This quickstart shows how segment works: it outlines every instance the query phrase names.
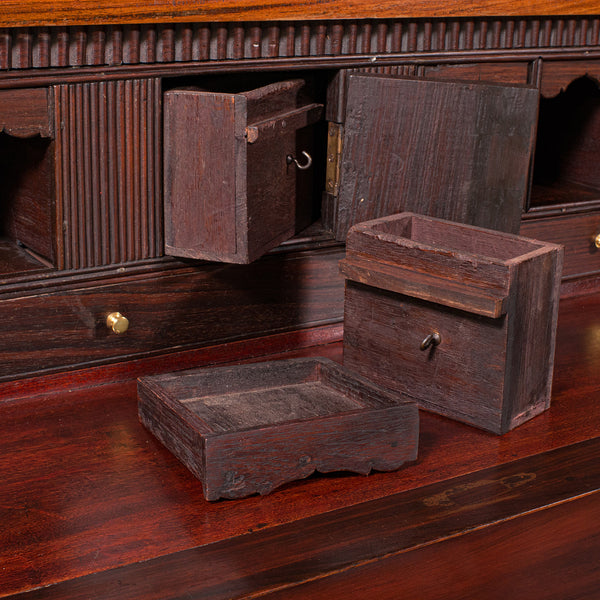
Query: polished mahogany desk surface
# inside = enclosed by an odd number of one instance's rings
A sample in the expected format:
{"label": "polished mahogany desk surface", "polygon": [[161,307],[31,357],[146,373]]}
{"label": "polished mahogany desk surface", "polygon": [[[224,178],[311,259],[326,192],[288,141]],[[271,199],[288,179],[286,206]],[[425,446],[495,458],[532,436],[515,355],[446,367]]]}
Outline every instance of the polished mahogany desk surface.
{"label": "polished mahogany desk surface", "polygon": [[[417,462],[392,473],[316,475],[280,488],[268,496],[210,503],[203,499],[200,483],[137,422],[135,368],[113,369],[114,383],[101,383],[100,370],[56,377],[50,387],[38,382],[18,384],[19,398],[10,398],[17,388],[5,388],[0,410],[0,597],[27,591],[22,598],[178,598],[278,597],[288,598],[354,597],[403,597],[543,598],[600,597],[600,408],[600,296],[589,295],[562,300],[561,306],[552,408],[546,413],[500,437],[421,411],[420,453]],[[224,354],[204,355],[203,362],[232,360],[277,347],[277,342],[261,340],[231,346]],[[341,360],[340,342],[280,353],[276,356],[319,355]]]}

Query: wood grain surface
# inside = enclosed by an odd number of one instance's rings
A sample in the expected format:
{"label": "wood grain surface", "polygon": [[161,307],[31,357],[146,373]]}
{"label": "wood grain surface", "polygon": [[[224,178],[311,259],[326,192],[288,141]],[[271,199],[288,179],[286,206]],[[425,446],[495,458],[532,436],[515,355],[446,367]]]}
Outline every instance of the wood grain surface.
{"label": "wood grain surface", "polygon": [[143,378],[138,382],[138,409],[141,422],[202,481],[204,497],[208,500],[245,497],[257,493],[264,495],[285,483],[307,477],[314,472],[350,471],[367,475],[373,470],[388,471],[398,469],[404,462],[416,460],[418,444],[418,411],[416,403],[402,396],[375,386],[370,382],[347,371],[331,360],[302,358],[283,361],[263,361],[255,364],[192,370],[184,373]]}
{"label": "wood grain surface", "polygon": [[[600,539],[597,521],[600,505],[600,442],[596,439],[436,484],[247,535],[80,578],[26,594],[22,600],[54,599],[75,600],[92,597],[100,599],[178,598],[222,600],[234,598],[253,598],[273,593],[274,598],[397,598],[398,590],[410,592],[409,598],[481,598],[480,591],[493,590],[502,578],[512,575],[502,589],[529,587],[535,598],[569,598],[574,591],[594,591],[600,576],[591,557],[597,555]],[[545,573],[551,573],[560,587],[546,588]],[[555,571],[576,570],[578,578],[561,576]],[[529,574],[528,567],[539,564],[544,571]],[[497,594],[486,597],[503,598]]]}
{"label": "wood grain surface", "polygon": [[[355,225],[349,230],[346,257],[340,264],[346,280],[344,315],[344,365],[379,384],[416,399],[422,407],[501,434],[546,409],[549,405],[562,257],[562,247],[418,215],[403,213]],[[422,346],[423,339],[435,332],[441,337],[442,342],[426,351]],[[496,312],[481,310],[486,296],[491,296],[490,308],[503,309]],[[410,273],[407,286],[404,272]]]}
{"label": "wood grain surface", "polygon": [[336,239],[344,240],[351,225],[372,219],[406,211],[514,233],[518,232],[521,212],[527,197],[529,164],[535,138],[538,98],[537,89],[517,86],[392,77],[380,74],[352,74],[347,78],[346,111],[343,136],[337,213],[334,218],[333,229]]}
{"label": "wood grain surface", "polygon": [[563,0],[528,0],[522,3],[511,0],[472,0],[448,3],[437,0],[380,0],[376,5],[366,4],[360,0],[305,0],[293,3],[283,0],[266,4],[252,0],[155,0],[150,4],[141,0],[123,0],[116,4],[107,0],[63,0],[52,2],[45,0],[8,0],[3,2],[0,26],[6,27],[17,26],[76,25],[104,23],[114,23],[186,21],[239,21],[297,19],[430,17],[499,16],[560,15],[593,15],[598,13],[597,1],[593,0],[576,0],[570,3]]}
{"label": "wood grain surface", "polygon": [[[348,542],[363,528],[359,554],[345,556],[351,563],[372,542],[382,549],[379,541],[392,523],[397,527],[411,526],[412,519],[395,504],[401,497],[389,501],[388,522],[374,520],[374,506],[361,505],[434,483],[435,489],[415,492],[413,507],[422,506],[424,496],[459,501],[450,513],[427,512],[432,517],[447,515],[447,528],[432,523],[428,540],[538,508],[585,493],[597,488],[600,374],[596,364],[600,349],[600,297],[593,295],[563,300],[560,318],[552,404],[551,409],[501,438],[429,413],[421,413],[419,460],[396,473],[378,473],[367,477],[351,475],[318,476],[284,486],[269,496],[212,503],[203,500],[201,484],[138,423],[134,380],[88,388],[100,376],[64,375],[47,388],[36,382],[37,394],[0,406],[0,504],[4,526],[0,531],[0,590],[4,596],[110,569],[123,568],[104,575],[125,594],[127,565],[132,565],[138,584],[152,569],[152,565],[137,562],[158,559],[151,584],[173,585],[169,561],[182,559],[183,585],[202,579],[197,564],[209,569],[218,566],[229,573],[222,581],[222,569],[205,581],[205,597],[217,597],[214,584],[229,598],[233,589],[225,585],[230,578],[250,573],[241,561],[252,558],[252,552],[205,546],[241,536],[234,545],[255,539],[244,534],[264,529],[275,537],[285,531],[299,543],[306,537],[306,554],[296,545],[295,569],[318,568],[319,539],[326,544],[328,523],[335,524],[330,511],[355,506],[359,531],[341,514],[338,523]],[[110,595],[116,590],[101,579],[95,589],[89,579],[31,593],[33,597],[78,597],[72,590],[93,590]],[[207,362],[211,356],[238,361],[250,358],[268,345],[233,344],[220,354],[218,348],[197,358]],[[319,355],[341,360],[341,344],[329,344],[279,356]],[[511,490],[498,481],[525,473],[536,473],[536,480],[507,479],[524,485]],[[326,537],[310,538],[313,530],[296,520],[321,515],[313,525]],[[160,563],[160,556],[183,551],[199,552],[198,564],[183,553]],[[134,367],[125,365],[115,379],[139,374]],[[205,562],[205,550],[217,551],[212,562]],[[162,598],[159,586],[146,597]],[[249,575],[244,585],[263,584]],[[496,502],[506,503],[507,512],[498,512]],[[470,521],[463,514],[480,514]],[[276,527],[289,522],[288,531]],[[338,556],[335,543],[330,558]]]}
{"label": "wood grain surface", "polygon": [[[209,264],[200,269],[191,268],[133,278],[126,283],[118,277],[99,286],[73,278],[71,282],[77,289],[0,301],[0,311],[9,311],[12,317],[5,322],[4,334],[0,342],[0,378],[8,379],[38,372],[124,357],[141,357],[153,352],[211,345],[220,342],[299,328],[301,322],[308,326],[341,321],[343,309],[343,282],[338,273],[338,262],[343,253],[339,249],[315,254],[295,253],[272,255],[249,266]],[[119,337],[106,328],[106,315],[113,311],[121,311],[130,321],[129,331]]]}

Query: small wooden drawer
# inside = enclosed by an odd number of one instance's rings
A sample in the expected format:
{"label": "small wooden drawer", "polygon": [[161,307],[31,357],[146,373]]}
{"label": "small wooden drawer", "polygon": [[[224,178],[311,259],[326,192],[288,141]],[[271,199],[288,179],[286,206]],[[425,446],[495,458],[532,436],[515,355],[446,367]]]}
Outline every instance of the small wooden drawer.
{"label": "small wooden drawer", "polygon": [[190,89],[176,89],[164,93],[165,203],[165,248],[167,254],[184,257],[235,263],[249,263],[292,236],[296,230],[296,189],[309,186],[305,182],[312,174],[310,136],[305,130],[321,118],[322,105],[308,102],[303,97],[304,80],[291,80],[240,93],[219,93]]}
{"label": "small wooden drawer", "polygon": [[222,367],[142,378],[138,384],[139,412],[141,422],[201,480],[206,499],[235,498],[257,493],[266,494],[283,483],[306,477],[315,471],[326,472],[345,470],[366,474],[373,470],[397,470],[404,462],[416,459],[418,440],[418,410],[416,404],[375,386],[363,379],[349,374],[339,365],[327,359],[293,359],[230,367]]}
{"label": "small wooden drawer", "polygon": [[358,224],[349,231],[346,257],[340,264],[346,279],[344,336],[344,366],[386,387],[412,396],[425,408],[497,433],[504,433],[549,407],[550,399],[562,253],[562,247],[512,235],[407,213]]}
{"label": "small wooden drawer", "polygon": [[565,251],[563,277],[578,276],[596,273],[600,271],[600,213],[587,213],[586,214],[568,215],[535,219],[528,219],[522,222],[520,233],[525,236],[564,245]]}

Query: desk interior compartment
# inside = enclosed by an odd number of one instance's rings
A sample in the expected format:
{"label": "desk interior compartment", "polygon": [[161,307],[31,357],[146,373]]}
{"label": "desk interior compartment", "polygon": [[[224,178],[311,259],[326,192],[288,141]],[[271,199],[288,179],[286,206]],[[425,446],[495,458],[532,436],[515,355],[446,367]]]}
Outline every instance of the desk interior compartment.
{"label": "desk interior compartment", "polygon": [[0,274],[6,275],[43,270],[52,266],[55,260],[54,206],[53,195],[53,159],[54,151],[48,105],[48,90],[44,88],[37,89],[0,90],[0,176],[2,180],[2,194],[0,200]]}

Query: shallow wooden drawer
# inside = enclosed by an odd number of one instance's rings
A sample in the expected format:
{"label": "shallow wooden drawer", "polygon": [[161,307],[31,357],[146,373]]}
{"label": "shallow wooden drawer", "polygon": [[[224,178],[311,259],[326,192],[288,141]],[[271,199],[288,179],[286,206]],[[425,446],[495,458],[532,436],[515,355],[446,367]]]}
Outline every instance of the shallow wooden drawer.
{"label": "shallow wooden drawer", "polygon": [[302,358],[196,370],[142,378],[138,385],[138,408],[141,422],[202,481],[204,494],[207,500],[244,497],[255,493],[266,494],[284,483],[305,477],[316,471],[323,473],[342,470],[367,474],[372,470],[395,470],[406,461],[416,460],[418,440],[418,413],[416,404],[348,373],[338,364],[323,358]]}
{"label": "shallow wooden drawer", "polygon": [[576,276],[595,273],[600,271],[600,250],[595,244],[597,238],[600,233],[600,214],[596,213],[588,214],[572,215],[523,220],[520,231],[521,235],[531,238],[564,245],[565,251],[563,277]]}

